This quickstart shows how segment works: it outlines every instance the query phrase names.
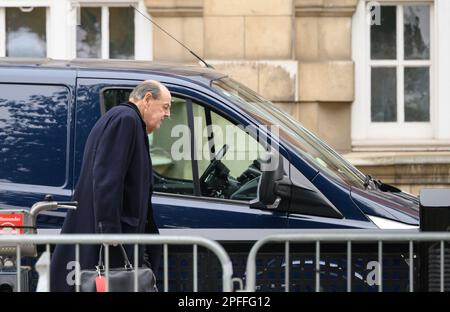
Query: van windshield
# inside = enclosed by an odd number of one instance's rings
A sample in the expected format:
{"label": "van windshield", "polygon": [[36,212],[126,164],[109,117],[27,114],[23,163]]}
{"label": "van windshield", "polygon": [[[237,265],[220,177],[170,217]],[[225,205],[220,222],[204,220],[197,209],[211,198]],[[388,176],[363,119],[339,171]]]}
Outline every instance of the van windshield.
{"label": "van windshield", "polygon": [[332,175],[342,180],[349,185],[360,188],[364,188],[365,175],[343,158],[330,147],[301,125],[301,123],[279,109],[272,103],[238,82],[228,77],[212,81],[212,88],[247,112],[264,125],[269,126],[277,126],[279,131],[279,135],[282,140],[290,145],[304,157],[313,162],[321,171]]}

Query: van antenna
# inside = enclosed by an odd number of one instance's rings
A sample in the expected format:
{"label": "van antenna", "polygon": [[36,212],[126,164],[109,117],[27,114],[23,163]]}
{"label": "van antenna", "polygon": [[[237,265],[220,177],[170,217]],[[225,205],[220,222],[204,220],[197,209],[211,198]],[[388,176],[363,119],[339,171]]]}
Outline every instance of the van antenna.
{"label": "van antenna", "polygon": [[196,58],[201,62],[208,68],[215,68],[209,64],[194,52],[190,49],[184,44],[178,40],[168,32],[151,19],[144,14],[138,9],[133,5],[131,4],[129,5],[133,8],[141,15],[146,19],[149,21],[174,40],[187,50]]}

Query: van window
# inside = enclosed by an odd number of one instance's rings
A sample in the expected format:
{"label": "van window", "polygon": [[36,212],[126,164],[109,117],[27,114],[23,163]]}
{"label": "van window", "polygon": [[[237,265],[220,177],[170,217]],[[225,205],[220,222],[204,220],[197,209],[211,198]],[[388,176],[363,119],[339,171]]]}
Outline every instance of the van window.
{"label": "van window", "polygon": [[107,89],[103,91],[103,103],[105,110],[106,111],[107,111],[117,104],[128,102],[129,96],[132,91],[131,87],[130,89]]}
{"label": "van window", "polygon": [[67,131],[69,90],[65,86],[0,84],[0,182],[7,182],[54,186],[62,186],[66,179],[66,165]]}
{"label": "van window", "polygon": [[[197,143],[197,155],[201,190],[202,196],[238,200],[249,201],[257,197],[257,190],[261,172],[261,156],[266,152],[265,148],[246,131],[240,126],[233,123],[216,113],[196,104],[193,104],[194,118],[196,127],[195,136]],[[214,160],[216,156],[222,158],[214,166]]]}
{"label": "van window", "polygon": [[279,132],[280,138],[298,151],[301,155],[309,160],[323,172],[341,180],[350,185],[359,188],[365,189],[364,184],[366,176],[326,144],[305,128],[296,120],[289,115],[279,109],[270,102],[241,84],[229,78],[222,78],[212,83],[212,87],[222,95],[237,105],[263,124],[269,126],[275,125]]}
{"label": "van window", "polygon": [[160,128],[151,133],[149,138],[152,162],[154,173],[154,190],[158,192],[193,195],[194,191],[192,160],[188,157],[179,157],[180,155],[185,156],[184,151],[185,145],[179,143],[188,142],[190,147],[189,135],[185,136],[188,132],[188,119],[186,103],[185,99],[172,96],[171,111],[171,117],[162,122]]}

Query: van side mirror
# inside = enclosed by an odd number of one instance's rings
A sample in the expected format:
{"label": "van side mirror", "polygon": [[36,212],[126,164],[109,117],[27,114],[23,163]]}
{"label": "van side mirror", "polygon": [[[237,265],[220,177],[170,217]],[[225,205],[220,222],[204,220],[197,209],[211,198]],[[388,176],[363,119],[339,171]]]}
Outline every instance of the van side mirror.
{"label": "van side mirror", "polygon": [[263,164],[261,167],[262,171],[260,180],[258,186],[258,197],[254,200],[250,202],[250,208],[261,209],[269,209],[281,211],[288,211],[291,213],[295,213],[316,216],[342,219],[343,215],[328,201],[324,197],[318,190],[303,184],[293,183],[285,173],[283,166],[283,159],[273,160],[265,171]]}
{"label": "van side mirror", "polygon": [[261,171],[262,171],[258,186],[258,197],[254,200],[250,202],[250,208],[281,209],[285,206],[288,208],[288,203],[287,199],[289,199],[291,195],[291,183],[289,179],[285,174],[283,166],[283,160],[277,155],[271,154],[269,160],[261,164]]}

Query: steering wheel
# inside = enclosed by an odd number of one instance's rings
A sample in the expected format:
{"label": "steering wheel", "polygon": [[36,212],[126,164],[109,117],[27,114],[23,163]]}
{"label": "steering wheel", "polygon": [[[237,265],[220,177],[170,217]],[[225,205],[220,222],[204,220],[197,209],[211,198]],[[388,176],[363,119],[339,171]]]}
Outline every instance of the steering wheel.
{"label": "steering wheel", "polygon": [[205,183],[206,180],[209,175],[213,172],[225,155],[228,150],[228,146],[229,145],[225,144],[223,146],[216,155],[215,155],[213,160],[208,166],[200,178],[200,183]]}

